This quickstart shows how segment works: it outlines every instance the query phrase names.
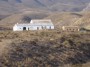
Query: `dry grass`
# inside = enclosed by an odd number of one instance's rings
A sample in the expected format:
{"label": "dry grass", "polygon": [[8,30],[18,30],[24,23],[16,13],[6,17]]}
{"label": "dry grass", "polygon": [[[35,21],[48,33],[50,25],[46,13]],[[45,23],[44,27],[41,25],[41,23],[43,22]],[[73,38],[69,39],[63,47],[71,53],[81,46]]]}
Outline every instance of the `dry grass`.
{"label": "dry grass", "polygon": [[[4,20],[1,21],[1,23],[5,23],[5,24],[0,24],[0,26],[1,30],[3,26],[4,30],[0,31],[0,67],[87,67],[89,66],[90,56],[90,32],[77,32],[73,33],[67,32],[61,32],[61,30],[60,28],[53,30],[35,31],[31,31],[15,32],[11,31],[12,27],[12,25],[21,19],[22,19],[22,15],[20,14],[19,16],[15,15],[9,17]],[[46,18],[50,18],[53,19],[55,25],[58,27],[64,24],[65,25],[72,25],[72,21],[74,26],[74,21],[76,26],[77,22],[79,25],[82,25],[86,27],[88,26],[89,28],[89,14],[80,13],[56,13],[58,14],[54,14]],[[85,23],[81,21],[86,21]],[[80,19],[82,20],[79,21],[79,19]],[[6,24],[7,23],[8,21],[8,24]],[[8,27],[8,31],[7,29]],[[14,19],[11,19],[12,18]],[[78,19],[78,22],[77,21]]]}
{"label": "dry grass", "polygon": [[65,25],[63,26],[67,25],[71,26],[70,25],[78,26],[82,27],[80,26],[85,27],[87,27],[85,28],[90,27],[90,20],[89,19],[90,15],[89,11],[88,13],[72,13],[68,12],[70,13],[61,13],[51,14],[53,15],[46,17],[52,19],[55,25],[60,26],[61,26]]}
{"label": "dry grass", "polygon": [[[79,33],[81,32],[73,33],[62,33],[56,30],[46,30],[44,31],[28,31],[18,32],[8,31],[4,31],[0,32],[0,62],[1,67],[23,67],[21,66],[27,67],[31,67],[29,66],[36,67],[34,66],[41,67],[71,67],[69,66],[74,67],[82,67],[82,63],[83,64],[86,63],[90,60],[89,55],[90,57],[90,45],[89,47],[90,43],[90,33]],[[83,65],[83,67],[85,67],[85,65]]]}

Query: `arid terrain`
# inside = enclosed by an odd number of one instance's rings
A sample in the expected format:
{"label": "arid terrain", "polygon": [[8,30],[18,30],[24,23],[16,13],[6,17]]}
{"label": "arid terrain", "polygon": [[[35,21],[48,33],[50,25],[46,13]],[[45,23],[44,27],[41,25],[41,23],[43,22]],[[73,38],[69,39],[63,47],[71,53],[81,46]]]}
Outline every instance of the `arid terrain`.
{"label": "arid terrain", "polygon": [[0,32],[0,67],[89,67],[90,65],[90,33],[88,32],[89,33],[82,32],[70,33],[64,32],[60,32],[60,30],[56,31],[58,30],[47,30],[45,31],[28,31],[18,32],[8,31],[4,31]]}
{"label": "arid terrain", "polygon": [[[90,67],[90,0],[0,0],[0,67]],[[27,31],[13,31],[13,26],[17,23],[31,23],[29,22],[33,19],[51,19],[53,24],[54,24],[55,28],[54,30],[41,30],[31,31],[33,30]],[[78,28],[84,29],[81,31],[75,32],[62,31],[61,27],[63,26],[78,26]],[[82,31],[84,30],[86,30],[87,31]]]}

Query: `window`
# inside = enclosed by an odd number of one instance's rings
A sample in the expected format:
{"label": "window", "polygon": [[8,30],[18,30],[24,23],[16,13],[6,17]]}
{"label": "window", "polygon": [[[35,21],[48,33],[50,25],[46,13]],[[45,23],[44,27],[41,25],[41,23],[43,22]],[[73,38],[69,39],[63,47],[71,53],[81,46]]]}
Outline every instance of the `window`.
{"label": "window", "polygon": [[70,29],[69,29],[70,31],[72,30]]}
{"label": "window", "polygon": [[44,29],[43,25],[42,28],[43,29]]}
{"label": "window", "polygon": [[37,30],[39,30],[39,27],[37,27]]}
{"label": "window", "polygon": [[29,31],[29,28],[28,29]]}
{"label": "window", "polygon": [[51,29],[51,26],[48,28]]}

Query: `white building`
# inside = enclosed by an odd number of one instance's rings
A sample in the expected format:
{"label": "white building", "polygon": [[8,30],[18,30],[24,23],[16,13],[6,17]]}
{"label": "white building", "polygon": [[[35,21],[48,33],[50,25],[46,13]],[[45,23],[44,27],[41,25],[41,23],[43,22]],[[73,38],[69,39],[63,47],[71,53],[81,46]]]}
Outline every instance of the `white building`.
{"label": "white building", "polygon": [[17,31],[30,30],[41,30],[50,29],[54,29],[54,26],[51,20],[31,20],[31,22],[27,24],[15,24],[13,27],[13,31]]}

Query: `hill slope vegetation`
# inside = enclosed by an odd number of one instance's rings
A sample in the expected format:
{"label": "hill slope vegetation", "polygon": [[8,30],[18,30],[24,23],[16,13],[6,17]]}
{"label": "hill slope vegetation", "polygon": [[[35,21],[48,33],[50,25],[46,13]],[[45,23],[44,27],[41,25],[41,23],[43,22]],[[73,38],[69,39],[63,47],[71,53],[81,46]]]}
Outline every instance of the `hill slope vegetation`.
{"label": "hill slope vegetation", "polygon": [[69,33],[63,33],[63,34],[58,31],[38,31],[40,32],[30,31],[31,32],[24,31],[23,33],[21,32],[14,32],[6,31],[8,32],[2,31],[4,32],[0,32],[0,47],[1,45],[0,50],[0,66],[3,67],[19,67],[17,66],[24,67],[31,67],[29,66],[34,67],[69,67],[67,66],[72,67],[88,67],[90,64],[90,37],[90,33],[78,33],[77,31],[76,35],[74,32],[73,34]]}

